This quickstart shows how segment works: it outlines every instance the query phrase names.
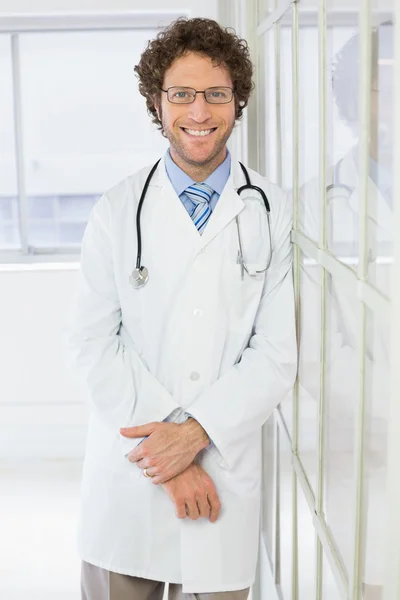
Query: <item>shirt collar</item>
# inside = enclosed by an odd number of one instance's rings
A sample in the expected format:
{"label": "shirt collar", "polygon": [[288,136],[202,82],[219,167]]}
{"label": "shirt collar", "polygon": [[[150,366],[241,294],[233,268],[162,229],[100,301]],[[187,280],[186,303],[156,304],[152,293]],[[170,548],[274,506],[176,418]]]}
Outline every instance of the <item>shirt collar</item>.
{"label": "shirt collar", "polygon": [[[173,187],[179,197],[184,192],[186,188],[196,182],[188,175],[172,160],[169,149],[168,149],[165,156],[165,163],[166,171]],[[231,162],[231,156],[229,150],[227,149],[226,159],[213,171],[205,181],[219,196],[221,194],[230,174]]]}

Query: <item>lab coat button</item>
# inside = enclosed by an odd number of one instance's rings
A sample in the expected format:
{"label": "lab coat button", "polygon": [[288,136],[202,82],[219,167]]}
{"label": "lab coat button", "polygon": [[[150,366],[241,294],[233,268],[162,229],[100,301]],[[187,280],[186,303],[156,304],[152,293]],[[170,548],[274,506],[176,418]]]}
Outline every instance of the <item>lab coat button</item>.
{"label": "lab coat button", "polygon": [[193,315],[196,316],[202,316],[203,312],[201,309],[197,308],[193,310]]}
{"label": "lab coat button", "polygon": [[199,373],[195,372],[192,372],[190,375],[190,379],[193,381],[197,381],[200,377]]}

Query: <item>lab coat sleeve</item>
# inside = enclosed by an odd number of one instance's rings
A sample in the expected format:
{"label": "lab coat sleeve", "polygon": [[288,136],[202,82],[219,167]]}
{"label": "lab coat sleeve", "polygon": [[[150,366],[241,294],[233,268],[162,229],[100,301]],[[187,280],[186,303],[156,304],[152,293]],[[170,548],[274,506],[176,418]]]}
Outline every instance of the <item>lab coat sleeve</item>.
{"label": "lab coat sleeve", "polygon": [[70,311],[67,329],[67,362],[85,388],[90,406],[119,440],[124,454],[140,443],[140,438],[132,440],[119,435],[119,428],[145,424],[149,422],[162,421],[180,406],[163,386],[149,371],[136,351],[124,344],[119,333],[122,321],[122,314],[114,275],[112,249],[110,231],[110,209],[107,196],[103,196],[93,208],[83,237],[81,253],[81,266],[79,276],[78,292]]}
{"label": "lab coat sleeve", "polygon": [[188,407],[188,411],[202,426],[213,441],[210,451],[215,454],[222,468],[233,469],[240,460],[246,445],[251,444],[254,435],[268,419],[273,411],[294,385],[297,363],[292,266],[292,248],[290,239],[291,225],[291,201],[283,196],[275,219],[276,225],[272,232],[273,254],[271,265],[267,272],[262,295],[254,323],[249,345],[244,351],[239,362],[231,367],[224,375],[217,380]]}

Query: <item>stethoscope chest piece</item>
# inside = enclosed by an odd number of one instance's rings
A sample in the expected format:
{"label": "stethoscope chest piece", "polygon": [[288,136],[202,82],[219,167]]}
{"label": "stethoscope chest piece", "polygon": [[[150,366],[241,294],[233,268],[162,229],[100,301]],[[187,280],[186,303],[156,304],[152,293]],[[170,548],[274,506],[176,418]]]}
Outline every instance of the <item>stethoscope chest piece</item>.
{"label": "stethoscope chest piece", "polygon": [[143,287],[147,282],[149,278],[148,269],[142,265],[140,268],[135,268],[129,277],[129,281],[132,286],[136,289]]}

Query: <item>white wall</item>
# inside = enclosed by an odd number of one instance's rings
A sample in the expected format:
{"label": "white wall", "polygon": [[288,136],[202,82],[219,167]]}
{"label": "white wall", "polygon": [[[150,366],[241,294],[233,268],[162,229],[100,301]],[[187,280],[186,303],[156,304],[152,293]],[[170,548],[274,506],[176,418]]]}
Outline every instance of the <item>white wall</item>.
{"label": "white wall", "polygon": [[[66,313],[74,292],[77,279],[77,266],[46,267],[38,265],[33,269],[28,266],[4,267],[0,267],[0,458],[74,458],[83,456],[87,413],[79,391],[66,370],[62,337]],[[3,0],[0,4],[0,19],[4,14],[45,13],[104,11],[130,11],[143,9],[143,0],[59,0]],[[191,15],[218,18],[217,0],[203,0],[200,4],[194,0],[146,0],[146,11],[189,10]]]}
{"label": "white wall", "polygon": [[77,267],[65,270],[39,268],[15,267],[14,271],[0,271],[0,362],[1,366],[0,391],[0,457],[18,458],[42,456],[75,457],[82,455],[87,413],[78,389],[66,369],[63,348],[63,332],[66,313],[74,291],[77,278]]}

